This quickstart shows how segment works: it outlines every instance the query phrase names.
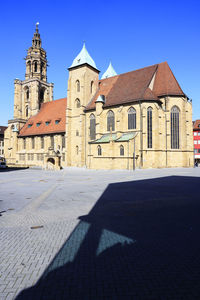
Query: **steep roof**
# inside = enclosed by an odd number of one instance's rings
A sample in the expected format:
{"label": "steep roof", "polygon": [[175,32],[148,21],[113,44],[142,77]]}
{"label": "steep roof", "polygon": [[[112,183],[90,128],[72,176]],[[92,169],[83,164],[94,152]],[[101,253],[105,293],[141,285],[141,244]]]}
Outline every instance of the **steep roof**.
{"label": "steep roof", "polygon": [[200,130],[200,120],[195,120],[193,123],[193,129],[196,130]]}
{"label": "steep roof", "polygon": [[126,73],[111,77],[103,79],[99,81],[99,89],[87,106],[85,110],[90,110],[95,109],[95,103],[100,94],[105,96],[105,102],[104,107],[106,107],[128,103],[140,100],[145,101],[152,100],[160,102],[159,97],[166,95],[170,95],[185,96],[167,63],[168,62],[157,64],[147,67]]}
{"label": "steep roof", "polygon": [[[19,137],[28,136],[39,135],[55,133],[60,133],[65,132],[66,118],[66,110],[67,98],[64,98],[45,103],[43,103],[39,112],[34,116],[28,119],[28,120],[21,130],[20,129]],[[50,122],[47,126],[46,122]]]}
{"label": "steep roof", "polygon": [[86,48],[85,43],[84,44],[82,50],[80,52],[73,61],[73,62],[69,69],[75,67],[76,67],[83,64],[87,64],[93,67],[93,68],[97,69],[96,65],[94,61],[90,55],[89,54]]}

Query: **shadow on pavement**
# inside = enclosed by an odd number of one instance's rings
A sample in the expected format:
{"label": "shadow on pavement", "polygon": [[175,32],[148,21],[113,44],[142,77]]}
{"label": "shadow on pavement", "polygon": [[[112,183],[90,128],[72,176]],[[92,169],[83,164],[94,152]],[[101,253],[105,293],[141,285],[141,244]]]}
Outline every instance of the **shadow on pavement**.
{"label": "shadow on pavement", "polygon": [[7,172],[21,170],[27,169],[30,167],[8,167],[6,168],[0,168],[0,172]]}
{"label": "shadow on pavement", "polygon": [[198,187],[200,182],[199,178],[174,176],[162,178],[110,184],[99,199],[94,207],[88,215],[80,217],[80,222],[46,270],[36,285],[21,292],[17,299],[92,299],[155,299],[199,299],[200,291],[200,241],[199,237],[200,225],[200,204]]}

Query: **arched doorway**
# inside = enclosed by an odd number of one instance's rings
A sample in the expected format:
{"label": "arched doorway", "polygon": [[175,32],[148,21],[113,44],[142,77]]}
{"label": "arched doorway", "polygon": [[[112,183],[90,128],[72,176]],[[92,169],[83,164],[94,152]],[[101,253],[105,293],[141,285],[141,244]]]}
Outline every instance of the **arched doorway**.
{"label": "arched doorway", "polygon": [[55,161],[54,158],[48,158],[47,163],[51,163],[51,164],[55,165]]}

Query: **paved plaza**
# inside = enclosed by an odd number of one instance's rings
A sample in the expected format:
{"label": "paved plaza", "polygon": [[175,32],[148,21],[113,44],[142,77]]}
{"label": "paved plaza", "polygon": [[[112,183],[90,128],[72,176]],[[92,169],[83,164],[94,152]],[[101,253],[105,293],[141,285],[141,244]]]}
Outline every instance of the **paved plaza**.
{"label": "paved plaza", "polygon": [[67,168],[60,171],[46,171],[38,169],[0,170],[0,299],[34,300],[79,299],[93,300],[98,299],[143,299],[159,300],[200,299],[200,198],[199,194],[200,180],[200,168],[155,169],[149,170],[124,171],[120,170],[107,171]]}

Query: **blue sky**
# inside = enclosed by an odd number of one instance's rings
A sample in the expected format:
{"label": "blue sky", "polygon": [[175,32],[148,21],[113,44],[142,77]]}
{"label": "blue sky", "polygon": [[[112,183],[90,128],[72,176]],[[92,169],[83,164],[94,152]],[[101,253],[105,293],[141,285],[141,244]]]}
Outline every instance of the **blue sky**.
{"label": "blue sky", "polygon": [[39,29],[42,39],[43,47],[47,52],[47,58],[49,62],[48,75],[48,82],[54,82],[54,99],[65,97],[67,93],[68,68],[81,49],[84,41],[89,52],[102,74],[106,69],[110,60],[118,74],[126,72],[164,61],[168,62],[184,92],[193,100],[193,119],[200,118],[200,20],[199,16],[200,8],[200,1],[195,0],[141,1],[128,0],[118,1],[114,0],[88,1],[49,0],[31,1],[11,1],[1,1],[0,20],[0,55],[1,59],[0,68],[0,125],[6,125],[8,119],[13,119],[14,83],[14,78],[24,80],[25,72],[25,61],[26,51],[31,45],[32,38],[35,28],[35,22],[40,21]]}

